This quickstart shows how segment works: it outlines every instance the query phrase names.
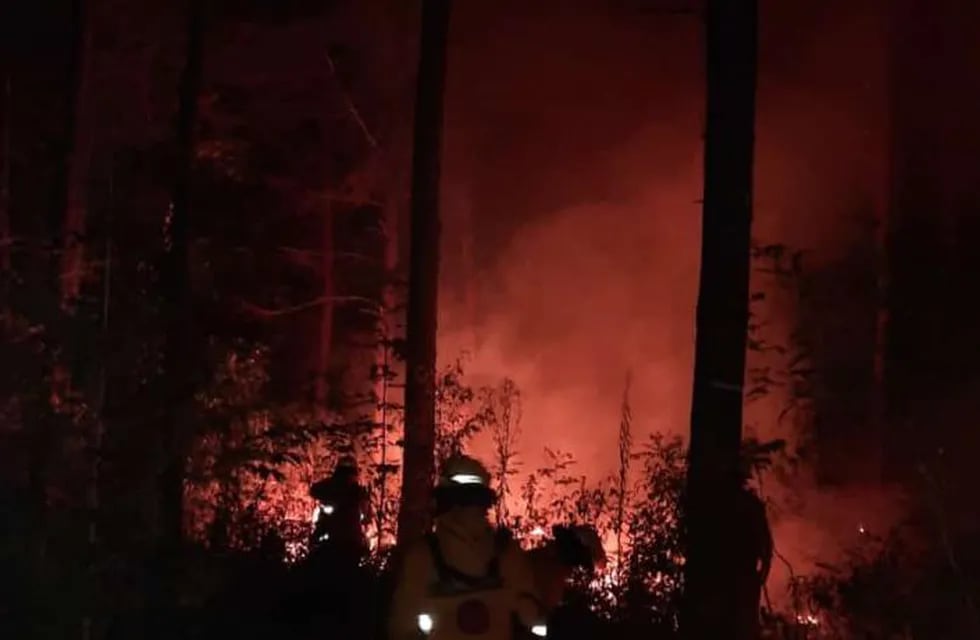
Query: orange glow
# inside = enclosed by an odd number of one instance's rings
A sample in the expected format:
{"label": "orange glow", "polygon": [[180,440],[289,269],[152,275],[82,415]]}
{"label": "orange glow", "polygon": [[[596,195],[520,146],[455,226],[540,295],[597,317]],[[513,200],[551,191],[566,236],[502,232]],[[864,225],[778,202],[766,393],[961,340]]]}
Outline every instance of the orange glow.
{"label": "orange glow", "polygon": [[[495,16],[475,8],[460,18],[461,29],[494,26],[495,46],[463,37],[452,54],[444,216],[443,272],[439,353],[446,362],[467,351],[466,375],[474,385],[511,377],[522,391],[524,420],[519,450],[522,465],[514,485],[545,460],[545,447],[569,452],[577,460],[575,471],[593,482],[616,472],[619,407],[626,373],[631,370],[635,444],[653,432],[685,436],[689,424],[701,189],[702,79],[698,21],[619,23],[606,16],[578,16],[574,11],[548,22],[549,43],[542,45],[533,15]],[[863,8],[820,23],[820,36],[801,42],[797,36],[814,28],[815,17],[801,8],[773,3],[763,24],[758,114],[754,233],[761,243],[781,243],[807,252],[807,264],[817,268],[838,256],[853,233],[853,210],[880,192],[878,147],[884,86],[868,80],[884,76]],[[880,486],[818,487],[813,470],[805,463],[790,472],[760,478],[779,553],[787,560],[774,559],[768,590],[776,608],[790,610],[789,577],[817,572],[819,563],[834,563],[868,531],[887,531],[901,513],[894,495]],[[787,393],[777,390],[746,409],[746,430],[760,439],[786,439],[790,452],[809,441],[813,427],[805,414],[780,419]],[[770,278],[754,274],[753,291],[767,291],[766,340],[785,346],[796,326],[799,308]],[[477,438],[471,450],[492,461],[493,447],[488,438]],[[786,367],[782,360],[750,354],[753,363]],[[618,551],[613,537],[603,537],[612,568]],[[577,51],[572,64],[564,51]]]}
{"label": "orange glow", "polygon": [[[451,55],[447,119],[439,353],[443,365],[463,354],[466,383],[477,388],[511,378],[522,393],[522,420],[506,511],[522,515],[526,501],[519,491],[534,470],[549,462],[547,450],[567,452],[576,460],[568,473],[590,487],[615,474],[618,461],[617,434],[625,376],[632,372],[633,441],[636,447],[653,433],[684,436],[689,424],[700,223],[702,118],[701,36],[697,20],[616,22],[604,15],[582,19],[574,11],[534,23],[535,16],[483,10],[473,5],[455,17],[460,36]],[[813,266],[823,264],[841,252],[855,206],[879,191],[873,146],[866,143],[878,120],[865,95],[875,56],[853,55],[869,37],[861,22],[844,15],[803,46],[784,28],[763,33],[764,45],[790,52],[785,61],[770,55],[760,77],[754,232],[760,241],[806,250]],[[781,559],[774,560],[768,588],[775,607],[790,611],[789,580],[842,558],[845,550],[870,531],[886,531],[900,514],[893,496],[878,486],[823,489],[805,464],[789,473],[760,478]],[[259,503],[269,522],[309,529],[308,485],[323,468],[306,461]],[[807,441],[812,429],[805,416],[779,419],[787,394],[778,390],[746,409],[746,428],[760,439],[783,438],[792,450]],[[764,310],[767,341],[784,346],[795,327],[799,311],[767,278],[756,275],[752,290],[765,290],[775,300]],[[609,590],[619,574],[628,543],[621,545],[609,522],[597,522],[610,563],[593,586]],[[366,528],[372,551],[393,544],[392,509],[386,506],[385,523],[371,519]],[[529,545],[540,543],[553,523],[534,518],[519,533]],[[469,449],[492,465],[496,456],[492,435],[482,432]],[[537,487],[539,502],[550,503],[580,487],[570,485]],[[391,476],[384,495],[397,498],[399,480]],[[398,466],[399,451],[392,445],[383,462]],[[292,556],[302,552],[306,542],[289,542]],[[493,47],[475,33],[496,33]],[[801,613],[800,624],[816,625],[817,619]],[[653,574],[651,584],[659,587],[668,577]],[[635,484],[642,471],[634,465],[629,480]],[[537,29],[550,33],[545,45]]]}

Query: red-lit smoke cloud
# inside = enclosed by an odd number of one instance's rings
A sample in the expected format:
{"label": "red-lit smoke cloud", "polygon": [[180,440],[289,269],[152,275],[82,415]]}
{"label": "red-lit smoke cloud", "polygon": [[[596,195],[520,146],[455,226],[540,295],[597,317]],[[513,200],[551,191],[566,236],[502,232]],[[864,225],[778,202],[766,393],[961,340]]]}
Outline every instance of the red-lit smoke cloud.
{"label": "red-lit smoke cloud", "polygon": [[[548,12],[544,4],[495,12],[487,3],[467,3],[455,15],[449,79],[444,205],[445,218],[440,354],[443,361],[471,351],[466,368],[472,383],[512,377],[524,393],[522,458],[533,467],[545,446],[571,451],[585,470],[598,476],[614,470],[619,409],[627,370],[633,373],[632,400],[637,440],[653,430],[683,435],[688,429],[700,223],[703,87],[700,23],[692,16],[633,18],[582,3]],[[883,70],[873,13],[841,2],[836,14],[825,7],[789,8],[775,1],[762,3],[755,237],[810,251],[813,265],[835,256],[852,232],[853,213],[881,194]],[[779,548],[804,572],[825,554],[833,560],[861,524],[880,530],[894,517],[878,490],[830,494],[801,479],[798,486],[774,488],[780,503],[793,504],[773,514]],[[757,422],[761,436],[796,440],[798,435],[763,414]],[[774,334],[786,333],[795,321],[791,314],[775,319]],[[780,589],[787,574],[777,565],[773,583]]]}

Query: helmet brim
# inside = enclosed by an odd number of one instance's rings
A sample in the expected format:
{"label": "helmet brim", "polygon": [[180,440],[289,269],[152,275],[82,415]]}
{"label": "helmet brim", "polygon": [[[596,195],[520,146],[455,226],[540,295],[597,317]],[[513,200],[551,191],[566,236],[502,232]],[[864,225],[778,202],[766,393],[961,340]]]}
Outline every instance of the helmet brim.
{"label": "helmet brim", "polygon": [[485,509],[491,508],[497,501],[497,494],[486,485],[478,484],[469,484],[465,485],[449,484],[435,487],[434,496],[436,500],[437,508],[440,512],[457,507],[479,507]]}

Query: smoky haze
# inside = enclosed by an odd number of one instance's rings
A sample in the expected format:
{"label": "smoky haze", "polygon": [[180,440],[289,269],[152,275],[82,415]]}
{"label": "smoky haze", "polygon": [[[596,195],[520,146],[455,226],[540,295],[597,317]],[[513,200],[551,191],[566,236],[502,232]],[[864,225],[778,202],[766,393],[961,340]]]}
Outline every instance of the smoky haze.
{"label": "smoky haze", "polygon": [[[699,250],[703,107],[702,32],[696,15],[638,15],[600,3],[512,5],[503,11],[486,2],[461,4],[454,19],[447,104],[440,356],[446,362],[466,350],[468,379],[477,384],[511,376],[523,393],[523,433],[520,454],[527,470],[542,462],[544,446],[569,451],[579,460],[580,471],[596,478],[615,471],[619,414],[627,371],[631,371],[635,442],[655,431],[684,435],[688,429]],[[809,264],[819,265],[846,250],[860,218],[880,206],[885,181],[883,28],[872,3],[789,3],[761,2],[761,19],[754,236],[759,240],[809,251]],[[779,498],[797,505],[774,522],[779,543],[803,568],[848,542],[861,524],[849,514],[868,501],[862,492],[831,496],[803,480],[799,486],[781,488]],[[760,436],[797,440],[801,436],[775,420],[780,397],[748,413]],[[771,318],[770,339],[783,341],[796,320],[790,307]],[[873,513],[887,514],[876,494]],[[776,566],[777,584],[787,579]]]}
{"label": "smoky haze", "polygon": [[[545,444],[573,452],[587,470],[605,469],[613,462],[620,401],[628,369],[634,372],[633,402],[639,431],[684,429],[688,407],[697,254],[700,135],[699,27],[695,20],[630,22],[604,12],[558,11],[546,18],[540,8],[524,15],[469,11],[457,17],[460,40],[451,53],[446,179],[446,250],[441,353],[447,358],[464,349],[474,352],[467,368],[470,375],[512,376],[524,393],[525,460],[532,462]],[[494,35],[492,46],[480,35],[478,24]],[[462,260],[459,247],[469,240],[473,247]]]}

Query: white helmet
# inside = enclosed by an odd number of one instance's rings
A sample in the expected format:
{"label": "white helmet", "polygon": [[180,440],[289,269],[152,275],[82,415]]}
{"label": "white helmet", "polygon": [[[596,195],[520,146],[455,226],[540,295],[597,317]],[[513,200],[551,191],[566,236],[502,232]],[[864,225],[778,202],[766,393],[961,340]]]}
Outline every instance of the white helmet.
{"label": "white helmet", "polygon": [[457,455],[447,460],[442,467],[437,486],[442,487],[467,486],[480,486],[489,489],[490,475],[485,466],[476,459],[463,455]]}

